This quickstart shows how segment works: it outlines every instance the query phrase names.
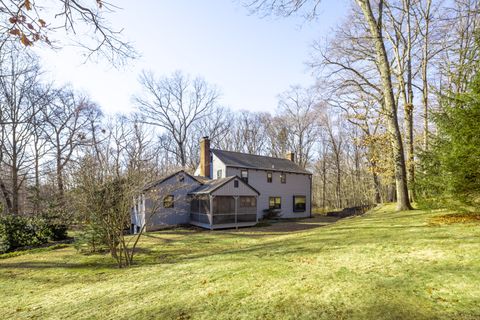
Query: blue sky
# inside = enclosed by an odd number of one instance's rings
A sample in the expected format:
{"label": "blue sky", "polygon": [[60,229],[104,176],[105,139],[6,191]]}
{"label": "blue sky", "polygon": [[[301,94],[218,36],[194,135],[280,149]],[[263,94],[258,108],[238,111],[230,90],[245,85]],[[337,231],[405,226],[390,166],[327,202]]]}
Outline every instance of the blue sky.
{"label": "blue sky", "polygon": [[123,9],[108,17],[115,28],[124,28],[124,37],[132,42],[141,57],[120,70],[113,69],[107,63],[84,63],[75,48],[65,48],[56,53],[45,48],[38,50],[49,78],[58,84],[71,83],[78,89],[86,93],[108,113],[133,111],[132,95],[139,92],[138,75],[141,70],[151,70],[158,75],[168,75],[177,69],[194,76],[202,76],[207,82],[218,86],[222,94],[221,103],[235,110],[243,109],[255,111],[273,111],[277,105],[277,95],[288,89],[290,85],[309,85],[313,83],[311,73],[306,65],[312,41],[326,37],[334,26],[345,16],[349,0],[326,0],[322,2],[319,18],[314,21],[306,21],[300,17],[263,17],[252,15],[236,0],[162,0],[152,1],[111,0]]}

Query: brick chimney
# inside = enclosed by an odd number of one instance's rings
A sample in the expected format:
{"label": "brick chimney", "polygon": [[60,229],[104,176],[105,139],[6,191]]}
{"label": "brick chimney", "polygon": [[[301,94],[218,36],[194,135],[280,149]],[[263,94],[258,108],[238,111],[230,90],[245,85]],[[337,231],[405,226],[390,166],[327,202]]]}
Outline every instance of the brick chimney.
{"label": "brick chimney", "polygon": [[295,154],[292,152],[288,152],[285,157],[287,159],[293,162],[295,161]]}
{"label": "brick chimney", "polygon": [[204,137],[200,140],[200,176],[211,178],[210,175],[210,169],[211,165],[210,160],[210,140],[208,136]]}

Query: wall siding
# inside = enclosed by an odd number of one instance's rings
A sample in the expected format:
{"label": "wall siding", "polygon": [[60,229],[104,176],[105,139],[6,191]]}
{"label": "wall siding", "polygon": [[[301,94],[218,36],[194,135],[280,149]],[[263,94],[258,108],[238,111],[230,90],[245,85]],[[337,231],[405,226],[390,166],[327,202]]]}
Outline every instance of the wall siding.
{"label": "wall siding", "polygon": [[[232,179],[232,181],[230,181],[212,193],[212,195],[225,196],[257,196],[258,194],[248,186],[240,181],[240,179]],[[234,188],[234,182],[235,180],[239,180],[239,184],[238,188]]]}
{"label": "wall siding", "polygon": [[[282,184],[280,181],[280,172],[272,171],[272,183],[267,183],[267,171],[261,170],[248,169],[248,183],[253,187],[260,192],[257,204],[257,214],[258,218],[263,217],[263,210],[268,209],[269,205],[269,197],[281,197],[281,216],[284,218],[288,218],[309,217],[311,214],[311,192],[310,175],[286,173],[286,184]],[[305,212],[293,212],[293,196],[306,196],[306,208]],[[231,176],[235,175],[240,176],[241,168],[227,167],[227,175]]]}
{"label": "wall siding", "polygon": [[[145,208],[147,215],[146,220],[147,230],[154,230],[166,225],[188,224],[190,221],[190,204],[187,200],[188,194],[189,193],[200,185],[197,181],[184,174],[184,183],[177,182],[178,175],[172,177],[159,185],[158,200],[150,198],[147,195],[145,202]],[[170,194],[174,195],[174,208],[163,208],[163,197]],[[152,209],[152,206],[156,206],[157,210],[153,216],[149,217],[148,216]]]}

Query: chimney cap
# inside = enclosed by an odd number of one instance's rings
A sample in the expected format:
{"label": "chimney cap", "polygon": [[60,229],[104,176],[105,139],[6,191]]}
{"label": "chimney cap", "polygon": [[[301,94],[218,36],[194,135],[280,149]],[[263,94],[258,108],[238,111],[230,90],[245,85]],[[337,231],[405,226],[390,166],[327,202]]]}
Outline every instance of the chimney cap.
{"label": "chimney cap", "polygon": [[206,136],[202,137],[202,139],[208,140],[209,138],[209,136]]}

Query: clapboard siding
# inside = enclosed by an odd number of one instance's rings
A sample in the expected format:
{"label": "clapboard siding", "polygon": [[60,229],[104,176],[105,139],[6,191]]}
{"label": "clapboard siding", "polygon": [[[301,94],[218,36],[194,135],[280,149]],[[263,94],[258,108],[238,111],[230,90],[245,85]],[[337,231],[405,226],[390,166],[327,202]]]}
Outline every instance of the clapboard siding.
{"label": "clapboard siding", "polygon": [[[281,197],[281,205],[282,207],[281,214],[283,218],[309,217],[311,213],[311,191],[310,176],[305,174],[300,174],[286,173],[286,183],[282,184],[280,181],[280,172],[272,171],[272,183],[267,183],[267,171],[262,170],[248,169],[248,183],[253,187],[260,192],[257,205],[257,215],[260,219],[264,214],[263,210],[268,209],[269,205],[269,197]],[[305,212],[293,212],[293,196],[306,196],[306,208]],[[227,167],[227,174],[229,176],[240,175],[242,168]]]}
{"label": "clapboard siding", "polygon": [[[196,188],[201,184],[184,173],[180,173],[164,181],[160,184],[152,188],[151,191],[147,192],[145,198],[145,219],[148,230],[153,230],[161,227],[167,225],[188,224],[190,221],[190,214],[189,216],[190,205],[188,201],[188,193]],[[163,208],[163,198],[168,195],[174,195],[174,208]],[[184,178],[183,183],[178,180],[181,174]]]}
{"label": "clapboard siding", "polygon": [[[239,179],[233,179],[212,193],[213,195],[220,196],[257,196],[257,193],[251,188],[247,185],[243,183]],[[234,182],[235,180],[239,180],[238,187],[239,188],[234,188]]]}

